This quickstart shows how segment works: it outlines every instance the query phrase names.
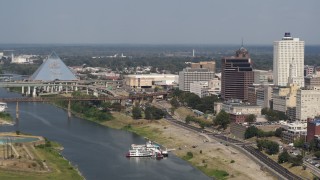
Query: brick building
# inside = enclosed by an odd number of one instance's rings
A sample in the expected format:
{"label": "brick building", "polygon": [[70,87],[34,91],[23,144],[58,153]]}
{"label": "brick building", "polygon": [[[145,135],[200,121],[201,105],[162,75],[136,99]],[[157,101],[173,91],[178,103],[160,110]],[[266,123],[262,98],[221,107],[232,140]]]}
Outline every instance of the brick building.
{"label": "brick building", "polygon": [[307,142],[309,142],[315,138],[315,136],[316,136],[320,135],[320,119],[315,119],[313,120],[308,122],[307,125]]}

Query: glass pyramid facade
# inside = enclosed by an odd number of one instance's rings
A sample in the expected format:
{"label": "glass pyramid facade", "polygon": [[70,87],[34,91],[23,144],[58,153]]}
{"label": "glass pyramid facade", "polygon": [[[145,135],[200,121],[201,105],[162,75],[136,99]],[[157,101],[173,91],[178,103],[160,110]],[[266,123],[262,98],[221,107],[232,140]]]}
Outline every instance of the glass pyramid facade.
{"label": "glass pyramid facade", "polygon": [[71,71],[63,62],[55,52],[53,52],[48,58],[48,59],[44,61],[40,67],[36,70],[30,78],[30,80],[35,81],[52,81],[56,80],[67,81],[73,81],[78,80],[74,74]]}

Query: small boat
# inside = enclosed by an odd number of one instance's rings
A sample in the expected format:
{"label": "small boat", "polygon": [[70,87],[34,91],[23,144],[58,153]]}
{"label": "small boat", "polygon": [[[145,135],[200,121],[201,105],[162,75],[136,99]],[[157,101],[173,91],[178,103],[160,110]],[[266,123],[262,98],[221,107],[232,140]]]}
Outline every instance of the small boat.
{"label": "small boat", "polygon": [[164,157],[168,157],[168,151],[167,150],[165,151],[161,151],[161,153]]}
{"label": "small boat", "polygon": [[138,145],[134,144],[131,145],[131,149],[126,155],[126,157],[153,157],[157,159],[161,159],[164,157],[168,157],[168,152],[166,149],[165,151],[161,150],[159,145],[156,144],[151,141],[149,141],[145,143],[147,144]]}
{"label": "small boat", "polygon": [[126,155],[126,157],[150,157],[152,156],[152,152],[145,150],[140,149],[137,149],[133,150],[129,150],[129,151]]}
{"label": "small boat", "polygon": [[0,112],[2,112],[7,111],[5,110],[9,107],[7,107],[7,103],[3,102],[0,102]]}

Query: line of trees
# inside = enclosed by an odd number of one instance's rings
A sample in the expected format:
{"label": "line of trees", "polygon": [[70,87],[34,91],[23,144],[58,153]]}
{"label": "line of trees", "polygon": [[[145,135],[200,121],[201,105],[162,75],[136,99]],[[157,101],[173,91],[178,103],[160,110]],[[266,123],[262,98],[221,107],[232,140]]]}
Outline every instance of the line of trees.
{"label": "line of trees", "polygon": [[170,102],[172,106],[172,107],[177,108],[182,104],[205,113],[214,113],[214,102],[218,101],[218,97],[213,95],[214,96],[208,96],[201,98],[197,95],[193,93],[187,92],[182,91],[178,89],[174,89],[172,93],[173,98],[172,99]]}
{"label": "line of trees", "polygon": [[259,137],[257,138],[266,137],[273,137],[271,136],[281,137],[282,132],[282,128],[277,128],[276,131],[270,131],[266,132],[254,126],[251,126],[247,128],[245,132],[245,139],[248,139],[254,137]]}
{"label": "line of trees", "polygon": [[132,115],[133,119],[141,119],[143,116],[142,117],[142,112],[144,112],[144,117],[145,119],[150,120],[158,120],[164,117],[166,113],[162,110],[153,106],[146,106],[144,111],[138,106],[134,106],[132,110]]}
{"label": "line of trees", "polygon": [[287,120],[288,118],[284,112],[276,111],[269,108],[264,108],[261,110],[261,114],[266,116],[266,117],[268,121],[272,121]]}
{"label": "line of trees", "polygon": [[197,123],[201,128],[209,127],[212,126],[212,122],[206,121],[199,118],[193,117],[195,116],[189,116],[189,115],[185,118],[185,122],[188,124],[191,122]]}
{"label": "line of trees", "polygon": [[278,163],[281,164],[287,162],[292,163],[292,166],[301,166],[303,163],[303,156],[299,155],[295,156],[290,156],[288,152],[286,151],[284,151],[278,155]]}
{"label": "line of trees", "polygon": [[[108,107],[112,107],[112,105],[110,102],[94,101],[71,101],[71,109],[73,112],[82,114],[84,117],[93,121],[101,122],[106,121],[113,119],[113,117]],[[64,108],[68,108],[68,101],[60,100],[56,100],[55,103]],[[72,95],[74,97],[92,97],[89,95],[83,94],[77,91],[78,92],[73,92]]]}
{"label": "line of trees", "polygon": [[268,140],[262,139],[263,140],[257,139],[257,146],[260,151],[265,150],[267,154],[271,155],[276,154],[279,152],[279,144],[276,142]]}

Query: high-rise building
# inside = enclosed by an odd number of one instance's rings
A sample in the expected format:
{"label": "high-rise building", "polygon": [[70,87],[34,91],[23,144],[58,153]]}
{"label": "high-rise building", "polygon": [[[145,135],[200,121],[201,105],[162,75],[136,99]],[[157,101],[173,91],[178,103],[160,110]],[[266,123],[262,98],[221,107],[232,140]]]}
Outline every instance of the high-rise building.
{"label": "high-rise building", "polygon": [[304,87],[304,48],[305,42],[298,39],[300,38],[292,38],[290,33],[286,32],[284,37],[279,41],[274,41],[273,58],[273,72],[274,84],[280,86],[287,86],[289,80],[290,68],[292,68],[292,82],[300,86],[300,87]]}
{"label": "high-rise building", "polygon": [[211,80],[215,78],[215,74],[214,72],[209,70],[210,69],[202,68],[186,68],[179,72],[179,89],[183,91],[190,91],[190,83],[192,83],[195,81],[207,81]]}
{"label": "high-rise building", "polygon": [[236,51],[236,55],[231,57],[226,57],[222,59],[221,64],[221,95],[224,100],[235,99],[240,99],[246,101],[248,100],[248,86],[253,84],[254,80],[254,72],[253,72],[251,59],[248,52],[245,48],[241,47],[240,49]]}

